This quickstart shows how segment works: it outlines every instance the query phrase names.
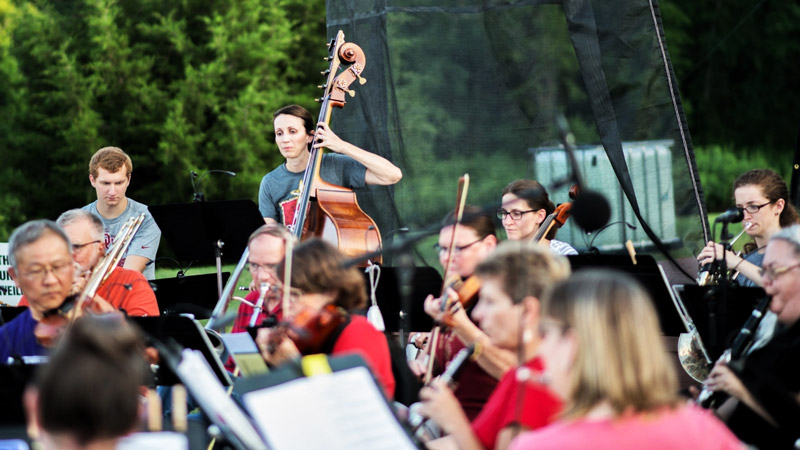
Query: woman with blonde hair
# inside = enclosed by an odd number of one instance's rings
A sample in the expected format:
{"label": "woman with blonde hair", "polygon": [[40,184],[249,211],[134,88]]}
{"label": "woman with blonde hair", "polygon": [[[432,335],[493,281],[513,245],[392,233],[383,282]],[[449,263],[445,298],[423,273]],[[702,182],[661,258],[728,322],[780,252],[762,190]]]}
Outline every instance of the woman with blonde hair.
{"label": "woman with blonde hair", "polygon": [[551,389],[565,401],[565,408],[558,422],[546,428],[519,436],[511,443],[510,449],[574,449],[590,447],[594,449],[679,449],[688,448],[721,449],[743,448],[737,439],[709,412],[684,404],[677,394],[678,388],[677,379],[662,343],[658,320],[652,303],[642,287],[625,275],[610,271],[581,271],[558,285],[544,298],[540,333],[542,340],[540,351],[547,372],[546,381]]}

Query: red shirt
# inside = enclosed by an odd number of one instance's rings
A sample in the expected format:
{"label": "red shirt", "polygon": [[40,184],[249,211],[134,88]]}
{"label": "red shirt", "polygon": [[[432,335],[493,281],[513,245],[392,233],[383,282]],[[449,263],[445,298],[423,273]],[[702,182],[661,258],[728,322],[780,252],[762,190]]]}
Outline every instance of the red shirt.
{"label": "red shirt", "polygon": [[[482,411],[472,422],[472,428],[485,448],[494,450],[498,433],[504,428],[514,424],[519,424],[528,429],[535,429],[540,428],[552,422],[560,411],[562,407],[561,401],[544,386],[535,381],[536,374],[540,374],[543,369],[542,361],[537,357],[525,363],[523,367],[530,369],[533,374],[525,383],[520,392],[520,382],[517,378],[518,369],[514,368],[506,372],[489,398]],[[518,404],[519,394],[523,394],[522,403]]]}
{"label": "red shirt", "polygon": [[[235,321],[231,331],[233,333],[245,332],[250,323],[254,309],[252,306],[244,303],[240,303]],[[274,309],[268,313],[275,316],[279,322],[282,318],[282,310],[281,305],[279,302]],[[259,295],[259,291],[252,291],[244,299],[254,304],[258,299]],[[262,308],[255,325],[259,325],[268,316]]]}
{"label": "red shirt", "polygon": [[[98,289],[96,293],[118,310],[123,310],[130,316],[159,316],[160,312],[154,292],[146,279],[141,272],[120,267],[116,267],[111,273],[108,278]],[[24,294],[20,299],[18,306],[30,306]]]}
{"label": "red shirt", "polygon": [[385,335],[374,328],[364,316],[356,315],[350,315],[350,322],[341,333],[334,344],[331,356],[352,353],[356,353],[362,356],[382,387],[387,398],[392,399],[394,395],[395,385],[395,379],[392,371],[390,355],[387,341]]}

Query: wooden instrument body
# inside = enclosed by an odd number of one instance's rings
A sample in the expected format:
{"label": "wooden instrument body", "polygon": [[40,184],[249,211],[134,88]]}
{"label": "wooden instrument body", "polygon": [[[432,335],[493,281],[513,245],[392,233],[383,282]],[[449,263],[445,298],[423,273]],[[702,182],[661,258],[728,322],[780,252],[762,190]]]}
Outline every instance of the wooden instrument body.
{"label": "wooden instrument body", "polygon": [[[342,253],[351,258],[377,250],[381,247],[381,234],[374,220],[361,209],[354,192],[347,188],[326,182],[320,176],[323,152],[322,148],[313,147],[303,186],[307,186],[301,195],[307,197],[299,199],[293,228],[293,232],[301,241],[313,237],[318,237],[337,247]],[[343,34],[340,30],[331,45],[331,66],[328,72],[328,79],[319,121],[329,123],[332,107],[343,107],[345,103],[345,93],[355,95],[353,91],[348,90],[349,85],[357,79],[363,84],[364,80],[360,76],[366,63],[363,51],[354,43],[345,43]],[[334,77],[341,61],[352,62],[351,67]],[[382,257],[375,257],[372,262],[381,263]],[[362,265],[368,265],[365,260]]]}

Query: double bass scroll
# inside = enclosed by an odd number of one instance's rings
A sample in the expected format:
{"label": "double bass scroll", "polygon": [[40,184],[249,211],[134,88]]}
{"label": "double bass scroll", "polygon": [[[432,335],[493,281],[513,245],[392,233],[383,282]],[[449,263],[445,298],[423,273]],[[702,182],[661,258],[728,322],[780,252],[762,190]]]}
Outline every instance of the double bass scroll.
{"label": "double bass scroll", "polygon": [[[381,235],[376,223],[359,206],[355,194],[352,190],[326,182],[320,176],[323,152],[317,144],[312,146],[308,165],[303,177],[300,194],[291,227],[292,232],[300,241],[313,237],[319,237],[331,243],[347,256],[353,258],[376,250],[381,247]],[[346,95],[353,97],[356,93],[348,88],[357,79],[361,85],[367,82],[361,76],[366,63],[365,55],[358,45],[344,42],[344,34],[340,30],[330,45],[330,68],[322,74],[327,76],[326,83],[320,87],[324,89],[324,96],[317,100],[322,104],[318,121],[329,124],[333,107],[343,108],[345,104]],[[343,63],[350,63],[348,68],[339,73]],[[382,258],[378,257],[371,262],[380,263]]]}

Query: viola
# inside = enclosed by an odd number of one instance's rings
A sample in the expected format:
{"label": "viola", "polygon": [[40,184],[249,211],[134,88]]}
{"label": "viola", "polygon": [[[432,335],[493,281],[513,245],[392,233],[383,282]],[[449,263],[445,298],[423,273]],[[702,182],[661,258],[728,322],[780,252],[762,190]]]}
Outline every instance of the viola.
{"label": "viola", "polygon": [[[351,258],[374,251],[381,247],[381,236],[376,223],[359,206],[354,192],[344,187],[325,182],[319,174],[322,163],[323,150],[316,145],[312,147],[308,165],[304,173],[299,196],[291,227],[292,233],[301,241],[313,237],[320,237],[336,246],[341,252]],[[366,63],[364,52],[358,45],[344,42],[344,33],[340,30],[330,44],[330,66],[323,74],[327,75],[326,83],[320,87],[324,89],[324,94],[318,101],[322,104],[318,122],[329,124],[333,107],[343,108],[345,104],[345,93],[353,97],[356,93],[348,88],[357,78],[362,85],[366,82],[361,76]],[[345,70],[339,73],[342,62],[353,63]],[[379,264],[382,257],[378,256],[372,261]]]}
{"label": "viola", "polygon": [[[553,212],[547,216],[540,226],[536,234],[532,237],[531,242],[539,243],[544,239],[553,227],[559,228],[563,226],[569,218],[573,202],[566,202],[557,206]],[[571,186],[568,194],[571,200],[575,200],[580,193],[580,188],[578,184]]]}

